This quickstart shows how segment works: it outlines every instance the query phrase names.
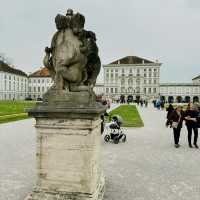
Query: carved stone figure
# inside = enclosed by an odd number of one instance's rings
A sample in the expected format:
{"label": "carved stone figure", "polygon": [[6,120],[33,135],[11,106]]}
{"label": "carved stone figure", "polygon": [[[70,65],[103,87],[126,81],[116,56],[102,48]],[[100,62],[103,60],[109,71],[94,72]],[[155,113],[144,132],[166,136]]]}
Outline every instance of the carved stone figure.
{"label": "carved stone figure", "polygon": [[94,87],[98,75],[100,71],[101,64],[100,59],[98,55],[98,48],[96,44],[96,38],[95,33],[90,31],[84,30],[85,18],[82,14],[78,13],[74,14],[73,10],[69,9],[68,8],[66,16],[59,14],[55,17],[55,22],[57,30],[52,39],[51,46],[50,48],[46,47],[45,52],[46,54],[43,61],[44,65],[48,68],[51,76],[54,81],[54,85],[53,88],[59,90],[73,91],[73,86],[79,87],[88,86],[84,88],[90,88]]}

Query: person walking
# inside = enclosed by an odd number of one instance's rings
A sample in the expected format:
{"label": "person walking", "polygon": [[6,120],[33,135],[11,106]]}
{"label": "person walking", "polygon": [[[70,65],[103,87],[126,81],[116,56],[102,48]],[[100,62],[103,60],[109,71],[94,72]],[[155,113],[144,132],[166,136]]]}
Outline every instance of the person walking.
{"label": "person walking", "polygon": [[189,103],[185,113],[185,118],[184,118],[186,122],[186,125],[188,133],[188,144],[190,148],[193,148],[191,140],[192,140],[192,131],[194,134],[194,140],[193,145],[194,143],[195,148],[199,148],[197,143],[198,137],[198,112],[195,108],[195,106],[191,103]]}
{"label": "person walking", "polygon": [[166,108],[167,114],[167,120],[171,114],[174,110],[174,108],[172,104],[170,103],[168,107]]}
{"label": "person walking", "polygon": [[165,103],[163,99],[160,104],[161,109],[164,110],[165,107]]}
{"label": "person walking", "polygon": [[175,148],[179,148],[180,147],[179,142],[180,135],[183,121],[184,117],[184,114],[181,106],[177,106],[175,110],[171,112],[171,113],[168,118],[166,124],[167,128],[170,125],[171,128],[173,128],[174,140]]}
{"label": "person walking", "polygon": [[156,102],[156,107],[159,111],[160,110],[161,104],[161,103],[160,99],[157,99]]}
{"label": "person walking", "polygon": [[148,100],[145,100],[145,106],[147,109],[148,105]]}

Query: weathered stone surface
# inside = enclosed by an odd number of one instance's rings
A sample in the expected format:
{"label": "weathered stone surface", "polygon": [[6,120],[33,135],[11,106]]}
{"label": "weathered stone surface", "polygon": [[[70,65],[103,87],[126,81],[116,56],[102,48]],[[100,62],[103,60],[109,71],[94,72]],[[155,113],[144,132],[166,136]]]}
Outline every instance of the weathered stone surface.
{"label": "weathered stone surface", "polygon": [[41,106],[37,105],[35,109],[30,110],[29,114],[35,116],[36,120],[37,140],[37,176],[38,174],[37,189],[26,199],[37,200],[71,199],[78,200],[97,200],[103,198],[104,186],[104,178],[101,169],[99,155],[100,154],[101,126],[100,114],[104,111],[104,107],[99,106],[87,108],[65,108],[58,104],[55,108],[51,105],[42,103]]}
{"label": "weathered stone surface", "polygon": [[70,199],[77,200],[98,200],[103,197],[104,185],[104,179],[101,171],[99,155],[100,151],[101,124],[100,115],[105,112],[105,108],[100,104],[96,102],[96,96],[93,90],[101,66],[96,43],[96,37],[93,32],[84,30],[85,17],[79,13],[74,14],[72,9],[68,9],[66,16],[58,14],[55,19],[57,30],[52,39],[51,48],[45,47],[46,54],[43,62],[48,69],[54,81],[54,86],[43,96],[44,102],[36,104],[35,108],[28,111],[29,115],[35,117],[36,121],[37,139],[37,176],[38,174],[37,189],[26,199],[35,200],[66,200]]}
{"label": "weathered stone surface", "polygon": [[55,22],[57,30],[52,39],[50,48],[46,47],[45,52],[46,54],[43,61],[44,65],[48,68],[54,82],[53,88],[60,90],[72,91],[71,89],[71,85],[83,86],[87,86],[94,87],[98,75],[100,71],[101,64],[100,59],[98,55],[98,48],[96,44],[96,35],[92,31],[88,31],[84,29],[85,22],[85,18],[82,14],[78,13],[74,13],[73,10],[69,9],[66,15],[67,16],[59,14],[55,17]]}
{"label": "weathered stone surface", "polygon": [[[60,106],[65,107],[70,107],[83,108],[88,107],[95,106],[96,102],[96,96],[92,90],[89,89],[91,88],[84,86],[81,87],[75,86],[72,88],[76,91],[71,92],[64,90],[60,90],[52,89],[47,92],[43,97],[44,102],[49,104],[50,105]],[[45,105],[44,103],[43,105]],[[81,90],[83,91],[80,91]]]}

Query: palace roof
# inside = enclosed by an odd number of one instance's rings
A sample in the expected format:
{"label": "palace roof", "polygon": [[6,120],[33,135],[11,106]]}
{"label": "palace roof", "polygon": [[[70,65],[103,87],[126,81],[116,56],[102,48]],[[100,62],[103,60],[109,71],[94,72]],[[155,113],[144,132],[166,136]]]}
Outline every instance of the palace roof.
{"label": "palace roof", "polygon": [[192,80],[196,80],[200,79],[200,75],[197,76],[192,79]]}
{"label": "palace roof", "polygon": [[10,66],[6,63],[0,60],[0,71],[6,72],[9,73],[18,75],[22,76],[26,76],[27,78],[27,74],[24,72],[20,70],[14,68]]}
{"label": "palace roof", "polygon": [[41,68],[40,70],[38,70],[35,72],[29,75],[29,77],[50,77],[50,75],[49,70],[45,67]]}
{"label": "palace roof", "polygon": [[137,56],[128,56],[124,57],[120,59],[116,60],[108,65],[117,64],[154,64],[159,62],[157,62],[151,61],[147,59],[142,58]]}
{"label": "palace roof", "polygon": [[196,83],[160,83],[160,87],[177,87],[182,86],[180,87],[185,86],[198,86],[199,88],[200,84]]}

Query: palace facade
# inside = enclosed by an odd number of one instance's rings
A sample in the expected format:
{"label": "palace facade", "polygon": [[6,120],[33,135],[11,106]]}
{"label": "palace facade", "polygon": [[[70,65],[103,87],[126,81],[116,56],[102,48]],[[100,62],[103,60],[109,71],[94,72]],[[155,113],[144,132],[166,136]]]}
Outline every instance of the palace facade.
{"label": "palace facade", "polygon": [[168,102],[182,102],[199,101],[200,97],[200,82],[196,83],[164,83],[160,84],[160,98]]}
{"label": "palace facade", "polygon": [[[104,83],[97,83],[94,90],[97,95],[103,95],[109,98],[118,98],[122,95],[127,97],[132,96],[134,100],[142,98],[152,100],[152,99],[161,98],[168,102],[179,102],[200,101],[200,75],[193,78],[191,83],[160,83],[160,71],[161,63],[148,60],[147,59],[135,56],[129,56],[122,58],[103,66]],[[0,100],[23,100],[27,98],[35,100],[42,98],[44,93],[52,86],[53,82],[50,76],[48,69],[44,67],[29,75],[20,70],[11,67],[7,64],[0,61]]]}
{"label": "palace facade", "polygon": [[41,99],[43,98],[43,94],[47,92],[48,89],[52,86],[53,82],[51,77],[47,68],[44,67],[39,70],[29,75],[28,80],[28,97],[32,99]]}
{"label": "palace facade", "polygon": [[103,66],[104,74],[104,94],[107,96],[117,98],[121,95],[130,96],[134,99],[146,98],[144,99],[158,98],[159,94],[160,74],[160,69],[161,63],[148,60],[140,57],[134,56],[129,56],[122,58]]}
{"label": "palace facade", "polygon": [[22,71],[18,69],[11,67],[7,64],[2,61],[0,61],[0,100],[14,100],[12,99],[19,100],[23,100],[27,97],[28,93],[28,76]]}

